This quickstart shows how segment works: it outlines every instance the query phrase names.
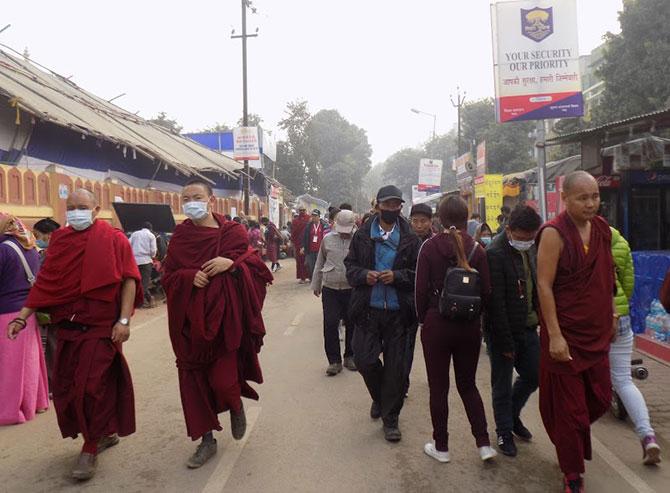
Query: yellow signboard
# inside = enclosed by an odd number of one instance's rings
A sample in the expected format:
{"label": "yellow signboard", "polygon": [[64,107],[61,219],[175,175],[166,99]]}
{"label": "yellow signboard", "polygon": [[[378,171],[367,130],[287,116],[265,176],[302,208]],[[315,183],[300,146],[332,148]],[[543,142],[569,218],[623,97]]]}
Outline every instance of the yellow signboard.
{"label": "yellow signboard", "polygon": [[503,174],[489,174],[480,176],[475,179],[475,195],[476,199],[484,198],[485,216],[489,225],[495,231],[499,226],[497,219],[503,204]]}

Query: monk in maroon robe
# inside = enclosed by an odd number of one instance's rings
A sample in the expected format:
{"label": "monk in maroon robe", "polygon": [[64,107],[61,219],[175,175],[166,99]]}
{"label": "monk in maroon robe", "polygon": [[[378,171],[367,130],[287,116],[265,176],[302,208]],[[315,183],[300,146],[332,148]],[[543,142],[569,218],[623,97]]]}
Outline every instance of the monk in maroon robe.
{"label": "monk in maroon robe", "polygon": [[186,185],[182,193],[183,212],[190,218],[177,227],[170,242],[162,280],[167,296],[170,336],[177,364],[182,404],[188,436],[194,440],[203,439],[187,463],[188,468],[198,468],[216,453],[216,441],[213,437],[213,430],[222,430],[217,414],[230,410],[231,416],[231,431],[235,439],[241,439],[245,435],[246,421],[241,396],[257,400],[258,395],[247,382],[263,383],[258,356],[265,332],[261,311],[268,284],[272,282],[272,275],[256,250],[250,247],[246,230],[243,226],[211,212],[211,205],[215,199],[208,183],[196,180]]}
{"label": "monk in maroon robe", "polygon": [[142,304],[141,278],[128,240],[124,234],[104,221],[95,219],[100,209],[93,194],[86,190],[77,190],[67,198],[67,216],[69,226],[56,231],[52,234],[47,254],[36,281],[20,314],[8,327],[8,334],[11,339],[24,327],[26,318],[38,309],[49,313],[52,324],[56,326],[58,343],[55,357],[51,390],[62,436],[76,438],[80,433],[84,439],[83,449],[71,474],[75,479],[84,480],[93,477],[97,464],[97,453],[119,442],[118,436],[131,435],[135,430],[134,397],[130,372],[120,346],[129,338],[129,327],[134,308]]}
{"label": "monk in maroon robe", "polygon": [[303,251],[304,237],[304,233],[307,226],[310,222],[311,217],[307,213],[306,208],[302,207],[299,210],[299,214],[293,221],[291,227],[291,235],[296,263],[296,277],[302,285],[310,275],[305,264],[305,252]]}
{"label": "monk in maroon robe", "polygon": [[540,411],[547,432],[555,446],[560,466],[565,476],[564,487],[566,492],[583,492],[584,460],[590,460],[592,456],[590,425],[608,410],[611,400],[611,388],[608,353],[617,325],[616,312],[613,308],[615,273],[611,250],[611,233],[607,222],[597,215],[600,203],[598,184],[587,172],[579,171],[567,176],[561,196],[566,204],[566,211],[543,227],[538,235],[538,288],[541,308]]}

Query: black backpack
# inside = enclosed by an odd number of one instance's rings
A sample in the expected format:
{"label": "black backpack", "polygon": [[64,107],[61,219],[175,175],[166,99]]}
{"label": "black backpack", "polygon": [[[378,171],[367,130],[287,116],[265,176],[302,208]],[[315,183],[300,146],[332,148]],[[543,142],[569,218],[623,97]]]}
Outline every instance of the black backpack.
{"label": "black backpack", "polygon": [[[478,318],[481,312],[481,281],[480,276],[477,270],[473,269],[469,271],[463,268],[457,267],[452,267],[447,270],[444,283],[439,299],[439,311],[442,316],[450,320],[457,321],[472,321]],[[476,241],[467,261],[470,263],[479,245]]]}

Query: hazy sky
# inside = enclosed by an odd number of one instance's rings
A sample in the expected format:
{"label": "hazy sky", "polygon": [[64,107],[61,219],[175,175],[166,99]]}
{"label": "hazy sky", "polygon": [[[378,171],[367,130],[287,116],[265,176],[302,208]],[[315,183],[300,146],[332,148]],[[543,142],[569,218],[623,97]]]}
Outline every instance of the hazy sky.
{"label": "hazy sky", "polygon": [[[287,102],[300,98],[308,100],[311,110],[337,109],[350,121],[367,130],[375,164],[404,146],[414,146],[426,140],[432,131],[432,118],[409,112],[412,107],[437,114],[438,134],[453,127],[457,115],[448,98],[458,85],[467,92],[469,100],[493,95],[489,0],[253,0],[259,14],[248,16],[249,31],[260,30],[258,38],[249,40],[249,110],[264,117],[264,126],[271,130],[282,117]],[[27,47],[32,58],[104,98],[128,93],[115,103],[148,119],[163,110],[181,123],[186,131],[194,131],[217,122],[235,123],[242,112],[240,41],[229,39],[233,28],[240,32],[241,0],[192,0],[185,2],[146,0],[95,2],[77,0],[9,2],[0,12],[0,28],[10,22],[12,27],[0,35],[0,42],[21,51]],[[617,17],[623,0],[578,0],[580,51],[585,54],[599,44],[605,31],[619,32]]]}

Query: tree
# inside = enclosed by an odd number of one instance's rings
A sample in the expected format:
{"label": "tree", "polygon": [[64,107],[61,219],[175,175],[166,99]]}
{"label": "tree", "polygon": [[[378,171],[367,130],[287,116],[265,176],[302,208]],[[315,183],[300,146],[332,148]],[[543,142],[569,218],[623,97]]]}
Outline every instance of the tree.
{"label": "tree", "polygon": [[[251,127],[256,126],[260,126],[263,121],[262,117],[260,115],[253,113],[249,113],[248,116],[248,124],[247,126]],[[238,128],[239,127],[243,126],[243,118],[240,118],[237,123]]]}
{"label": "tree", "polygon": [[391,156],[385,161],[382,176],[385,185],[392,184],[400,188],[407,202],[410,202],[412,195],[412,186],[418,185],[420,159],[426,157],[424,149],[410,148],[406,148],[397,152]]}
{"label": "tree", "polygon": [[279,122],[278,127],[287,132],[287,140],[278,142],[277,147],[278,153],[276,167],[276,175],[278,179],[296,194],[300,194],[314,190],[317,180],[317,173],[308,157],[306,128],[311,118],[307,102],[302,100],[287,103],[286,116]]}
{"label": "tree", "polygon": [[[362,181],[361,191],[364,198],[364,204],[367,206],[376,195],[379,189],[385,184],[383,175],[385,167],[385,163],[380,163],[370,168],[370,169]],[[364,209],[364,208],[360,203],[359,208]]]}
{"label": "tree", "polygon": [[183,127],[178,124],[176,120],[168,118],[166,112],[160,112],[157,116],[146,121],[162,127],[166,129],[172,133],[179,134]]}
{"label": "tree", "polygon": [[670,28],[670,3],[666,0],[637,0],[624,2],[624,7],[619,16],[622,32],[617,35],[607,33],[604,61],[597,74],[605,83],[605,89],[600,103],[594,110],[593,124],[600,124],[666,108],[670,105],[670,62]]}
{"label": "tree", "polygon": [[488,173],[500,173],[504,174],[526,170],[533,165],[533,146],[529,135],[535,127],[534,122],[525,122],[497,123],[495,117],[495,107],[493,99],[488,98],[466,103],[463,107],[463,134],[465,142],[470,143],[473,153],[476,148],[476,144],[486,140]]}
{"label": "tree", "polygon": [[217,122],[216,124],[206,127],[199,131],[199,132],[204,133],[223,133],[232,131],[232,127],[231,129],[227,124],[223,123],[219,123]]}
{"label": "tree", "polygon": [[356,203],[362,200],[361,191],[362,179],[370,168],[370,158],[372,151],[367,139],[366,132],[355,125],[350,123],[335,110],[321,110],[310,119],[306,129],[308,153],[312,166],[318,171],[317,192],[320,197],[334,204],[338,204],[344,201]]}

